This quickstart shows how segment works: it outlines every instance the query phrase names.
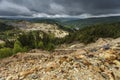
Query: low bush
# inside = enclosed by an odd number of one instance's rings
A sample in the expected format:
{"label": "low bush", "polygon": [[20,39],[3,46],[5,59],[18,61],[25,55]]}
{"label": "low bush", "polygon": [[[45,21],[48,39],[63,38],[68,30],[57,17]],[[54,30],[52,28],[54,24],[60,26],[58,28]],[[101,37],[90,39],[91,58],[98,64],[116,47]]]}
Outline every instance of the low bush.
{"label": "low bush", "polygon": [[13,53],[15,54],[19,52],[23,52],[27,51],[27,48],[26,47],[22,47],[22,45],[17,39],[14,44]]}
{"label": "low bush", "polygon": [[5,47],[5,43],[0,43],[0,48],[4,48]]}
{"label": "low bush", "polygon": [[3,48],[1,49],[0,50],[0,58],[3,58],[8,57],[12,55],[13,55],[12,49],[10,48]]}

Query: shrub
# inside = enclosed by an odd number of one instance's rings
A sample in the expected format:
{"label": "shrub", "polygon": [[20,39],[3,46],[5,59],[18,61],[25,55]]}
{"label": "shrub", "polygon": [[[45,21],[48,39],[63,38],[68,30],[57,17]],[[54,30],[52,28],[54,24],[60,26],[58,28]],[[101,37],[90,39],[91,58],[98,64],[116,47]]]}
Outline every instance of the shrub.
{"label": "shrub", "polygon": [[38,48],[39,48],[43,49],[44,47],[44,45],[42,41],[41,40],[38,44]]}
{"label": "shrub", "polygon": [[5,47],[5,43],[0,43],[0,48],[1,48]]}
{"label": "shrub", "polygon": [[16,41],[14,44],[13,53],[15,54],[19,52],[24,52],[24,48],[23,50],[21,43],[17,40]]}
{"label": "shrub", "polygon": [[13,55],[12,49],[10,48],[3,48],[1,49],[0,50],[0,58],[3,58],[8,57],[12,55]]}
{"label": "shrub", "polygon": [[52,51],[55,49],[55,45],[52,43],[48,43],[45,48],[45,50]]}

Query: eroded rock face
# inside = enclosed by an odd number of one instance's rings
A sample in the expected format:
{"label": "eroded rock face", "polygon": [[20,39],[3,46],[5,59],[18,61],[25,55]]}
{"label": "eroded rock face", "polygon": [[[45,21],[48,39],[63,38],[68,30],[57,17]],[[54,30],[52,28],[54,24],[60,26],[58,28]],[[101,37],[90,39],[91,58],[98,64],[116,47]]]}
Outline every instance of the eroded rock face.
{"label": "eroded rock face", "polygon": [[62,38],[70,34],[68,32],[63,30],[59,28],[59,26],[55,24],[41,23],[31,23],[26,21],[22,21],[22,22],[13,23],[9,24],[16,27],[19,27],[21,30],[26,31],[34,31],[39,30],[44,32],[48,34],[53,34],[56,36],[54,37]]}
{"label": "eroded rock face", "polygon": [[[99,46],[95,45],[97,46],[95,52],[94,50],[93,52],[93,47],[90,48],[86,47],[79,49],[77,49],[71,52],[70,52],[68,48],[68,53],[66,50],[66,54],[64,54],[58,50],[55,51],[55,52],[48,54],[48,52],[43,52],[38,50],[38,51],[36,50],[37,53],[32,53],[34,52],[24,54],[20,53],[9,58],[8,58],[1,60],[0,69],[0,80],[120,80],[120,58],[119,60],[120,51],[112,49],[113,45],[109,43],[111,45],[110,48],[110,49],[105,50],[101,50],[101,48],[97,48]],[[60,53],[58,54],[54,54],[58,52]]]}

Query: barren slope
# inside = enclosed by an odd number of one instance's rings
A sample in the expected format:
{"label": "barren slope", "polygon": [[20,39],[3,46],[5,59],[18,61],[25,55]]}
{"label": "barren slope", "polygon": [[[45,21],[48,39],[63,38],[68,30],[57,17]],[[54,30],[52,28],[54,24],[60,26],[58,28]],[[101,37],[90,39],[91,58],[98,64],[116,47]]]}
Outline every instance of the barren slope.
{"label": "barren slope", "polygon": [[[90,44],[85,47],[77,48],[75,46],[79,46],[78,45],[74,45],[72,48],[60,49],[58,51],[58,49],[53,52],[52,53],[39,50],[33,50],[28,53],[22,54],[24,53],[20,53],[9,58],[8,58],[1,60],[0,69],[0,80],[120,80],[120,38],[114,40],[110,39],[101,39],[96,42],[97,43]],[[106,44],[109,44],[110,46],[106,45],[109,47],[105,47]]]}
{"label": "barren slope", "polygon": [[10,23],[10,25],[18,27],[22,30],[25,31],[32,31],[39,30],[44,32],[50,34],[50,33],[56,35],[54,36],[60,38],[64,37],[69,34],[68,32],[61,29],[59,27],[57,24],[53,24],[43,23],[33,23],[25,21],[20,21],[22,22]]}

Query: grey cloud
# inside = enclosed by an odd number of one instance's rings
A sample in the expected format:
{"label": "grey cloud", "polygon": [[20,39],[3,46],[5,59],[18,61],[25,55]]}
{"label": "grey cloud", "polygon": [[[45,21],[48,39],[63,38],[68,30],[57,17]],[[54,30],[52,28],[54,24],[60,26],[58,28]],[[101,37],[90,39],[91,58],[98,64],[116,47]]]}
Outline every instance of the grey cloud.
{"label": "grey cloud", "polygon": [[10,15],[14,16],[18,15],[25,16],[31,16],[35,14],[39,14],[40,16],[40,14],[55,15],[69,15],[74,16],[86,14],[95,15],[99,15],[114,14],[118,14],[120,13],[119,8],[120,10],[120,0],[0,0],[0,15],[7,16],[12,16]]}
{"label": "grey cloud", "polygon": [[[58,2],[62,4],[66,7],[68,11],[72,12],[74,14],[86,13],[95,14],[109,14],[107,13],[111,14],[109,13],[115,13],[119,11],[120,7],[120,0],[68,0],[70,1],[66,0],[59,0]],[[76,12],[78,13],[75,13]]]}

